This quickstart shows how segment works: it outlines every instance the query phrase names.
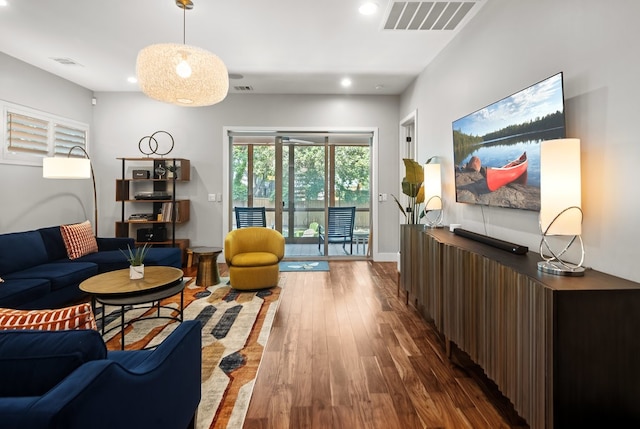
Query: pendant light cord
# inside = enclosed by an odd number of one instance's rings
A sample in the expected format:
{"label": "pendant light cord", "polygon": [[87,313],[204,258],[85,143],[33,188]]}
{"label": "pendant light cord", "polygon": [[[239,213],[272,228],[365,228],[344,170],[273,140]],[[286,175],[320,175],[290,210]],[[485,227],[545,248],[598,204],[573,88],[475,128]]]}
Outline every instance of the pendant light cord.
{"label": "pendant light cord", "polygon": [[182,6],[183,10],[183,45],[186,45],[186,5],[184,5]]}
{"label": "pendant light cord", "polygon": [[193,8],[193,4],[191,0],[175,0],[177,6],[183,9],[183,45],[186,45],[186,10],[190,10]]}

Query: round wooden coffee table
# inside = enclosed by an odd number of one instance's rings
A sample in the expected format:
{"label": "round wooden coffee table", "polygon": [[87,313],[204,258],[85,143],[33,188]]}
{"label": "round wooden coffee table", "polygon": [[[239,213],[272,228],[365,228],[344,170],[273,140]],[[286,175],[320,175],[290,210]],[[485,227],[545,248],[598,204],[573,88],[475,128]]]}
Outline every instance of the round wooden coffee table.
{"label": "round wooden coffee table", "polygon": [[[96,275],[82,282],[79,287],[83,291],[91,295],[94,312],[96,307],[96,302],[102,304],[102,334],[105,334],[105,305],[121,306],[121,349],[125,348],[124,335],[125,322],[124,317],[124,306],[152,303],[151,308],[157,307],[157,314],[155,318],[165,318],[182,322],[183,318],[184,297],[183,293],[185,285],[183,279],[183,271],[174,267],[156,266],[146,266],[144,278],[133,280],[129,279],[129,269],[117,270]],[[179,317],[160,316],[161,300],[172,296],[181,293],[180,300]],[[148,319],[148,318],[138,318],[136,321]]]}
{"label": "round wooden coffee table", "polygon": [[212,286],[220,283],[219,268],[218,270],[217,259],[223,249],[219,247],[194,247],[187,250],[198,256],[198,267],[196,281],[196,285],[201,286]]}

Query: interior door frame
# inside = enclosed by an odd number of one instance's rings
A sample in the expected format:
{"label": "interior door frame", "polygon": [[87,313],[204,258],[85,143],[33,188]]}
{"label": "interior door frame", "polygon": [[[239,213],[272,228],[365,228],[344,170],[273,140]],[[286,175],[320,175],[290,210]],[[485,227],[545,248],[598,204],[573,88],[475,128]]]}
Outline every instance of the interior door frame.
{"label": "interior door frame", "polygon": [[284,130],[288,132],[347,133],[372,133],[370,166],[371,176],[371,197],[370,204],[372,223],[372,243],[368,243],[373,248],[372,257],[374,261],[380,259],[376,237],[378,229],[378,205],[374,203],[374,196],[378,195],[378,172],[377,174],[379,144],[379,131],[377,127],[293,127],[289,126],[275,127],[229,126],[223,126],[222,140],[223,144],[222,153],[223,180],[222,217],[221,240],[224,244],[224,239],[231,228],[232,222],[232,209],[229,198],[231,194],[232,178],[229,166],[231,151],[232,140],[229,133],[234,132],[279,132]]}
{"label": "interior door frame", "polygon": [[[418,113],[417,109],[411,112],[400,121],[399,126],[399,144],[398,148],[399,152],[399,167],[398,194],[400,201],[405,208],[408,204],[408,198],[402,192],[402,186],[401,184],[405,174],[405,170],[403,158],[410,158],[416,160],[417,152],[417,140],[418,132],[417,117]],[[399,224],[407,223],[405,218],[399,211]],[[410,141],[406,141],[409,137]]]}

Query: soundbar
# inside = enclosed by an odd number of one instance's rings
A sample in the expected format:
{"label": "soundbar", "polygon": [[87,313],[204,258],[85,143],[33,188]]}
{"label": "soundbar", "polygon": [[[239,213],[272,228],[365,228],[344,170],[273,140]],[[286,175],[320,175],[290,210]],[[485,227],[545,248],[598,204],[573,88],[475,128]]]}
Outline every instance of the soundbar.
{"label": "soundbar", "polygon": [[499,249],[507,251],[514,254],[523,255],[528,252],[528,247],[516,244],[477,233],[460,228],[456,228],[452,231],[457,235],[477,241]]}

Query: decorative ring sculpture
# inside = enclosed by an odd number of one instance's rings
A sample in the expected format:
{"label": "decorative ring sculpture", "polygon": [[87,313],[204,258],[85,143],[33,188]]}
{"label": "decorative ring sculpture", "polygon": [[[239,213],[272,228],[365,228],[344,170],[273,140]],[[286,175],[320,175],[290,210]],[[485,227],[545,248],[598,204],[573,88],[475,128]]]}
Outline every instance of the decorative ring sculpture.
{"label": "decorative ring sculpture", "polygon": [[[437,196],[433,196],[428,199],[425,203],[423,211],[424,213],[425,221],[426,225],[430,228],[441,226],[443,215],[442,205],[442,201],[441,197]],[[440,200],[441,209],[433,209],[427,210],[427,207],[430,201],[435,199]],[[429,216],[429,212],[430,213],[435,211],[439,212],[435,218]]]}
{"label": "decorative ring sculpture", "polygon": [[[561,239],[566,239],[566,245],[559,251],[553,249],[547,238],[550,237],[549,231],[554,223],[563,215],[572,210],[577,211],[580,217],[580,223],[582,223],[583,213],[580,207],[572,206],[563,210],[557,215],[553,219],[543,232],[541,224],[540,226],[542,235],[539,247],[539,253],[543,260],[537,264],[540,270],[560,275],[583,275],[585,269],[583,265],[585,253],[584,244],[580,235],[555,235]],[[564,255],[568,252],[577,239],[580,246],[580,260],[578,264],[569,262],[563,259]]]}
{"label": "decorative ring sculpture", "polygon": [[[167,155],[173,150],[174,146],[174,140],[171,134],[165,131],[160,130],[153,133],[152,135],[143,137],[139,140],[138,147],[141,153],[147,156],[154,154],[161,156]],[[160,133],[163,133],[169,136],[171,144],[169,149],[165,152],[159,152],[159,145],[158,141],[155,136]],[[149,150],[147,153],[142,147],[142,142],[148,139],[148,144]]]}

